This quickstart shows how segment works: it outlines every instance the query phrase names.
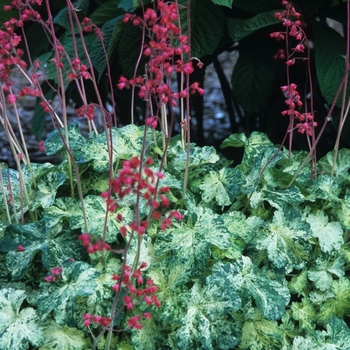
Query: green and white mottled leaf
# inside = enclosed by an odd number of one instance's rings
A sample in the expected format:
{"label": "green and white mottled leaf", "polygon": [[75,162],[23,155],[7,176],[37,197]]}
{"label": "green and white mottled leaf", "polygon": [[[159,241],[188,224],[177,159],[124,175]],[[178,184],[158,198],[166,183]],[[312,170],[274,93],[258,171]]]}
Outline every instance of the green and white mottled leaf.
{"label": "green and white mottled leaf", "polygon": [[314,304],[308,298],[304,297],[301,303],[293,302],[291,306],[292,314],[294,319],[298,321],[299,321],[299,329],[302,331],[310,332],[315,329],[317,318],[317,313],[315,309]]}
{"label": "green and white mottled leaf", "polygon": [[238,169],[232,168],[224,168],[217,171],[212,171],[202,179],[201,184],[199,187],[202,192],[202,197],[203,201],[207,203],[215,200],[216,203],[220,206],[227,206],[233,203],[237,195],[240,191],[239,185],[243,183],[242,174]]}
{"label": "green and white mottled leaf", "polygon": [[[124,160],[132,158],[134,156],[139,156],[142,146],[142,142],[144,133],[143,128],[138,127],[133,124],[131,124],[119,129],[113,128],[112,130],[113,146],[113,164],[120,159]],[[89,138],[81,149],[81,151],[77,157],[79,163],[84,163],[92,160],[93,169],[97,172],[100,173],[108,171],[110,166],[110,157],[107,146],[105,133],[97,135],[91,134]]]}
{"label": "green and white mottled leaf", "polygon": [[254,265],[249,257],[243,256],[238,261],[232,264],[234,273],[241,276],[244,282],[242,286],[245,293],[251,296],[255,301],[257,306],[268,320],[279,320],[284,314],[286,305],[289,303],[290,297],[289,290],[287,286],[265,276],[265,274]]}
{"label": "green and white mottled leaf", "polygon": [[215,214],[208,208],[198,207],[197,212],[185,212],[184,217],[180,223],[175,223],[165,231],[160,232],[154,245],[155,253],[159,257],[169,253],[174,264],[180,264],[184,270],[191,271],[191,275],[195,276],[201,273],[205,265],[206,261],[210,258],[212,245],[222,249],[228,248],[230,244],[228,231],[219,215]]}
{"label": "green and white mottled leaf", "polygon": [[43,334],[45,341],[45,345],[41,346],[38,350],[49,350],[53,349],[62,350],[84,350],[87,345],[84,338],[84,333],[76,328],[65,326],[61,326],[52,320],[50,320],[45,326]]}
{"label": "green and white mottled leaf", "polygon": [[331,175],[319,175],[317,180],[314,184],[310,189],[314,197],[327,200],[329,202],[334,203],[341,202],[339,195],[342,190],[340,178],[329,176]]}
{"label": "green and white mottled leaf", "polygon": [[[64,150],[64,144],[61,138],[60,132],[56,128],[47,138],[44,145],[45,147],[45,151],[46,155],[50,156],[55,154],[63,150]],[[79,130],[77,123],[73,123],[68,125],[69,145],[70,149],[74,151],[80,149],[84,145],[86,141]],[[65,132],[64,128],[60,128],[63,137],[65,137]]]}
{"label": "green and white mottled leaf", "polygon": [[164,337],[164,333],[168,333],[170,329],[165,329],[159,326],[159,322],[155,322],[153,318],[148,320],[143,320],[142,323],[143,328],[142,329],[132,333],[131,337],[133,346],[130,350],[138,349],[139,350],[155,350],[160,349],[165,346],[165,342],[166,338]]}
{"label": "green and white mottled leaf", "polygon": [[347,325],[344,321],[336,317],[331,317],[326,326],[327,331],[317,331],[313,332],[311,336],[306,337],[298,336],[294,339],[293,343],[292,350],[336,350],[340,349],[345,350],[350,350],[349,338],[350,340],[350,330]]}
{"label": "green and white mottled leaf", "polygon": [[22,304],[26,297],[25,291],[21,290],[16,290],[12,288],[0,289],[0,350],[23,350],[28,349],[29,345],[36,346],[40,346],[44,341],[42,328],[39,324],[39,318],[36,311],[30,307],[24,308],[20,310]]}
{"label": "green and white mottled leaf", "polygon": [[243,133],[239,133],[241,134],[233,134],[224,140],[220,146],[221,149],[228,147],[234,147],[239,148],[244,146],[247,144],[247,140],[248,140],[245,134]]}
{"label": "green and white mottled leaf", "polygon": [[196,349],[200,348],[205,349],[229,349],[237,345],[237,326],[233,319],[229,317],[229,313],[238,309],[241,305],[239,297],[230,281],[226,278],[226,274],[220,274],[220,269],[213,271],[213,275],[207,277],[205,286],[201,286],[197,281],[191,289],[190,299],[187,306],[187,312],[182,321],[182,325],[176,332],[175,338],[179,349]]}
{"label": "green and white mottled leaf", "polygon": [[339,278],[343,277],[345,273],[344,270],[344,266],[345,262],[343,256],[339,256],[334,260],[329,257],[328,259],[325,257],[318,257],[313,265],[309,268],[308,273],[308,278],[315,283],[316,288],[322,291],[329,289],[332,285],[333,279],[332,274]]}
{"label": "green and white mottled leaf", "polygon": [[321,209],[315,214],[311,214],[306,218],[306,222],[308,222],[313,233],[314,237],[318,238],[320,246],[323,252],[327,253],[333,250],[339,250],[344,242],[343,237],[343,231],[339,222],[328,222],[328,218],[325,213]]}
{"label": "green and white mottled leaf", "polygon": [[47,163],[43,164],[31,164],[33,174],[34,172],[37,185],[35,189],[30,193],[32,193],[31,197],[34,197],[30,207],[32,211],[36,209],[40,204],[44,209],[52,205],[55,199],[57,192],[58,188],[65,182],[66,178],[66,174],[55,167],[52,164]]}
{"label": "green and white mottled leaf", "polygon": [[288,188],[284,189],[274,189],[268,186],[264,186],[262,190],[262,199],[268,201],[270,205],[277,209],[281,209],[286,207],[290,205],[296,207],[305,201],[305,198],[300,191],[296,186],[292,186]]}
{"label": "green and white mottled leaf", "polygon": [[332,209],[332,213],[342,225],[343,229],[348,230],[350,230],[350,196],[348,193],[341,201],[340,207],[338,206],[334,206],[330,209]]}
{"label": "green and white mottled leaf", "polygon": [[[86,214],[87,224],[88,222],[89,233],[97,237],[102,238],[104,231],[104,223],[106,215],[106,204],[105,199],[100,196],[93,195],[89,195],[84,198],[84,206]],[[106,241],[110,243],[115,242],[118,234],[119,236],[119,230],[123,223],[117,220],[115,214],[109,214],[108,219],[106,231]],[[70,222],[70,227],[73,229],[81,229],[83,232],[85,229],[84,220],[81,212],[74,212],[71,217]],[[132,220],[132,210],[127,207],[122,207],[119,211],[123,216],[126,223],[130,223]]]}
{"label": "green and white mottled leaf", "polygon": [[100,274],[96,269],[90,267],[89,264],[81,262],[73,262],[63,265],[62,278],[62,284],[55,285],[53,284],[48,285],[38,296],[38,312],[42,320],[45,320],[51,312],[53,312],[55,321],[62,326],[69,324],[77,317],[76,313],[78,312],[77,299],[79,297],[87,297],[93,294],[97,285],[96,280]]}
{"label": "green and white mottled leaf", "polygon": [[279,329],[277,321],[267,320],[265,319],[260,310],[254,309],[248,311],[254,315],[245,315],[247,318],[244,323],[242,330],[242,334],[239,346],[239,348],[244,350],[272,348],[276,349],[281,347],[283,336],[283,332]]}
{"label": "green and white mottled leaf", "polygon": [[278,269],[282,269],[285,273],[289,273],[294,269],[302,269],[308,262],[311,245],[307,240],[312,237],[312,233],[306,223],[301,221],[301,217],[298,211],[294,210],[285,211],[279,210],[275,211],[272,222],[266,226],[266,228],[257,239],[256,243],[257,249],[266,249],[269,259]]}
{"label": "green and white mottled leaf", "polygon": [[[192,171],[197,168],[204,165],[211,164],[215,164],[220,159],[214,147],[207,146],[201,147],[196,146],[191,144],[189,163],[189,169]],[[171,161],[169,165],[168,170],[171,174],[183,177],[183,172],[186,167],[187,151],[182,149],[180,140],[175,147],[171,150],[169,150],[169,159],[171,156]]]}
{"label": "green and white mottled leaf", "polygon": [[[334,165],[334,175],[341,180],[345,180],[349,178],[350,162],[350,149],[343,148],[338,151],[336,161]],[[320,171],[329,175],[332,173],[333,164],[334,160],[335,153],[336,152],[332,151],[318,161],[318,166],[320,167]]]}
{"label": "green and white mottled leaf", "polygon": [[349,279],[345,277],[341,277],[341,278],[332,282],[331,291],[333,294],[333,296],[329,298],[322,303],[320,307],[320,311],[318,315],[319,319],[324,322],[328,320],[330,317],[335,316],[339,317],[343,319],[345,315],[349,314],[350,310],[350,283]]}
{"label": "green and white mottled leaf", "polygon": [[[0,251],[7,252],[6,261],[8,267],[12,274],[13,279],[18,280],[22,278],[28,270],[35,255],[40,253],[43,266],[48,270],[54,267],[61,265],[63,262],[72,258],[81,258],[84,252],[80,243],[71,230],[64,226],[58,225],[53,228],[46,227],[43,221],[38,221],[23,226],[15,224],[8,226],[5,231],[5,236],[0,241]],[[17,253],[17,247],[20,245],[26,249]]]}

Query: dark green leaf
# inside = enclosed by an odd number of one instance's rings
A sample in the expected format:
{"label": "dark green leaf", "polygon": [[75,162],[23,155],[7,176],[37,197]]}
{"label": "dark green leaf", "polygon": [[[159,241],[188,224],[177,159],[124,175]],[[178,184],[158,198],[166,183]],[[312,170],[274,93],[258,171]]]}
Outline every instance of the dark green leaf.
{"label": "dark green leaf", "polygon": [[119,20],[123,18],[123,16],[119,16],[103,24],[101,30],[103,33],[103,38],[105,49],[103,49],[100,39],[98,37],[93,41],[89,50],[89,54],[94,68],[98,74],[98,82],[102,77],[103,73],[106,68],[106,63],[108,59],[107,54],[108,56],[109,49],[112,39],[112,35],[114,35],[116,24]]}
{"label": "dark green leaf", "polygon": [[[316,71],[321,91],[326,100],[329,105],[333,102],[337,91],[344,76],[345,72],[345,53],[346,43],[344,37],[343,37],[333,29],[322,23],[315,21],[312,22],[315,39],[315,57]],[[342,92],[337,99],[337,106],[341,107]],[[350,92],[350,85],[348,82],[347,93],[347,98],[349,98]]]}
{"label": "dark green leaf", "polygon": [[234,18],[228,18],[227,21],[228,31],[232,40],[235,42],[237,42],[254,32],[260,29],[280,22],[280,20],[275,17],[274,14],[277,11],[272,11],[268,12],[259,13],[253,17],[248,19]]}
{"label": "dark green leaf", "polygon": [[231,8],[232,8],[232,2],[234,1],[230,0],[211,0],[214,4],[224,6]]}
{"label": "dark green leaf", "polygon": [[233,0],[233,6],[241,9],[247,12],[256,13],[260,13],[266,11],[268,11],[274,9],[280,9],[281,7],[281,2],[278,0]]}
{"label": "dark green leaf", "polygon": [[239,51],[239,57],[233,71],[231,80],[233,96],[246,112],[249,115],[256,111],[267,103],[271,94],[276,76],[276,64],[273,58],[273,54],[271,44],[264,40],[257,40],[257,37],[252,35],[247,37],[240,42]]}
{"label": "dark green leaf", "polygon": [[[68,14],[68,7],[65,7],[56,15],[54,19],[54,23],[59,25],[65,28],[66,29],[70,30],[71,27],[70,24],[69,16],[73,17],[72,13]],[[78,1],[77,1],[72,4],[80,15],[86,15],[89,7],[89,0],[80,0]],[[73,22],[74,24],[74,19]]]}
{"label": "dark green leaf", "polygon": [[223,31],[225,23],[225,15],[223,11],[220,7],[215,5],[209,0],[197,0],[196,3],[195,12],[191,14],[192,33],[191,34],[191,55],[200,58],[207,55],[212,55],[217,47],[223,35]]}

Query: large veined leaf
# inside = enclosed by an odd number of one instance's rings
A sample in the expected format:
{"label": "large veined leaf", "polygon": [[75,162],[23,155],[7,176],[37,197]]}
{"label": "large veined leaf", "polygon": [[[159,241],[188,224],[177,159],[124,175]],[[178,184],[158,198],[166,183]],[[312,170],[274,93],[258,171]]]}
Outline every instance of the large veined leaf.
{"label": "large veined leaf", "polygon": [[[63,262],[73,258],[81,258],[84,253],[81,245],[76,236],[66,226],[58,225],[53,228],[45,226],[44,222],[34,222],[23,226],[15,224],[11,225],[6,228],[4,237],[0,239],[0,251],[4,252],[8,252],[6,256],[6,262],[9,270],[11,271],[13,279],[18,280],[22,278],[26,273],[35,255],[40,253],[43,266],[48,270],[54,267],[61,265]],[[16,251],[19,244],[26,249],[23,251]]]}
{"label": "large veined leaf", "polygon": [[308,240],[312,237],[312,233],[307,223],[301,221],[301,217],[297,211],[295,209],[284,212],[280,210],[275,211],[273,219],[259,235],[256,241],[256,247],[259,249],[267,249],[268,259],[279,269],[283,269],[285,273],[289,273],[294,269],[302,269],[307,263],[309,259],[309,254],[311,250],[311,245]]}
{"label": "large veined leaf", "polygon": [[240,41],[239,49],[239,57],[233,71],[231,80],[232,86],[232,92],[234,97],[249,117],[249,115],[256,111],[268,102],[271,94],[276,76],[276,64],[273,59],[273,52],[271,47],[268,47],[272,44],[265,41],[258,40],[253,36],[249,36]]}
{"label": "large veined leaf", "polygon": [[241,295],[249,294],[254,299],[257,306],[262,312],[265,317],[270,320],[279,320],[284,314],[286,305],[289,304],[290,296],[288,287],[274,280],[269,279],[265,274],[254,265],[249,257],[243,256],[232,265],[232,272],[242,280]]}
{"label": "large veined leaf", "polygon": [[[141,51],[142,47],[142,31],[139,27],[135,27],[132,23],[128,22],[123,27],[120,32],[120,39],[118,43],[117,49],[119,61],[122,68],[123,74],[128,78],[133,77],[136,63]],[[139,65],[140,74],[144,74],[144,62]]]}
{"label": "large veined leaf", "polygon": [[231,8],[232,8],[232,0],[211,0],[213,3],[218,5],[225,6]]}
{"label": "large veined leaf", "polygon": [[45,325],[43,335],[45,340],[45,344],[39,348],[42,350],[49,350],[53,349],[62,350],[82,350],[86,348],[86,343],[84,339],[84,333],[76,328],[72,328],[67,326],[61,326],[52,320],[49,320]]}
{"label": "large veined leaf", "polygon": [[24,308],[20,310],[22,304],[26,297],[25,291],[21,290],[16,290],[12,288],[0,289],[0,350],[23,350],[28,349],[29,344],[39,347],[44,341],[42,328],[39,324],[39,318],[36,311],[30,307]]}
{"label": "large veined leaf", "polygon": [[256,13],[258,13],[273,9],[280,9],[281,7],[281,2],[278,0],[233,0],[233,6],[241,9],[247,12]]}
{"label": "large veined leaf", "polygon": [[339,250],[344,242],[343,235],[343,231],[339,222],[328,222],[328,218],[325,213],[321,209],[315,214],[310,214],[306,220],[310,225],[314,237],[318,238],[320,246],[323,252],[327,253],[333,250]]}
{"label": "large veined leaf", "polygon": [[[64,7],[55,17],[53,20],[55,24],[57,24],[69,30],[70,28],[70,24],[68,11],[68,7]],[[89,7],[89,0],[81,0],[73,3],[72,4],[80,15],[86,15],[87,12]]]}
{"label": "large veined leaf", "polygon": [[232,40],[235,42],[239,41],[255,31],[273,24],[280,23],[280,20],[275,17],[274,14],[277,11],[271,11],[259,13],[253,17],[247,19],[237,18],[228,18],[227,23],[228,31]]}
{"label": "large veined leaf", "polygon": [[196,0],[195,12],[191,14],[191,23],[192,27],[191,38],[191,54],[196,57],[201,58],[207,55],[212,55],[219,43],[223,35],[225,22],[225,15],[223,11],[220,7],[215,5],[209,0]]}
{"label": "large veined leaf", "polygon": [[185,212],[183,220],[179,223],[175,223],[165,231],[160,232],[154,245],[156,256],[161,256],[165,254],[169,254],[173,264],[180,264],[184,270],[191,271],[192,276],[198,275],[204,267],[211,254],[210,249],[212,245],[222,249],[228,248],[230,244],[229,239],[229,233],[222,219],[207,208],[199,207],[196,212]]}
{"label": "large veined leaf", "polygon": [[[70,60],[74,60],[77,51],[82,64],[86,64],[89,68],[89,63],[85,54],[84,47],[85,45],[88,49],[96,38],[95,34],[84,35],[83,39],[84,43],[83,43],[81,38],[77,34],[73,39],[72,35],[71,30],[68,30],[61,39],[61,43],[65,50],[63,55],[62,62],[64,66],[63,71],[66,72],[71,72],[71,67],[67,57],[68,56]],[[57,72],[57,68],[54,61],[48,59],[47,68],[47,78],[54,81],[58,84],[58,79],[59,75]],[[63,74],[64,84],[66,88],[71,81],[68,78],[68,74]],[[74,31],[78,34],[78,29]],[[52,59],[54,56],[52,53]]]}
{"label": "large veined leaf", "polygon": [[83,310],[80,310],[80,315],[79,313],[77,299],[79,297],[87,297],[92,294],[93,294],[97,285],[96,279],[101,274],[95,269],[90,267],[89,264],[81,262],[71,262],[63,265],[62,276],[62,282],[57,285],[53,284],[46,284],[46,288],[38,295],[38,312],[42,320],[45,320],[51,312],[53,312],[55,321],[62,326],[71,324],[76,318],[82,316]]}
{"label": "large veined leaf", "polygon": [[[100,39],[97,36],[94,41],[93,41],[89,50],[89,54],[94,68],[98,74],[98,80],[100,80],[106,67],[106,64],[108,57],[105,56],[108,54],[112,40],[112,36],[115,33],[116,23],[124,18],[123,14],[119,16],[108,21],[104,23],[100,30],[103,32],[103,39],[105,48],[105,52],[102,46]],[[114,3],[114,8],[116,7]]]}
{"label": "large veined leaf", "polygon": [[[323,95],[329,105],[332,104],[345,73],[345,57],[346,43],[344,38],[336,31],[325,24],[314,20],[312,23],[315,40],[315,58],[316,70],[320,88]],[[337,101],[337,106],[341,106],[342,93],[339,94]],[[349,84],[348,82],[347,93],[347,98],[349,98]]]}

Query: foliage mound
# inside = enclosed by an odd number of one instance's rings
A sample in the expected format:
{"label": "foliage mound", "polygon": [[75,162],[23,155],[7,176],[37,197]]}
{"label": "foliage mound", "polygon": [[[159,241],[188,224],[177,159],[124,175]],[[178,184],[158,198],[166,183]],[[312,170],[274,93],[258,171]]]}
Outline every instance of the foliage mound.
{"label": "foliage mound", "polygon": [[[340,152],[334,175],[330,175],[333,158],[331,152],[317,163],[317,180],[310,180],[311,170],[305,166],[291,186],[291,180],[305,154],[293,151],[292,157],[272,144],[264,134],[254,132],[248,139],[242,134],[230,136],[221,147],[245,147],[242,164],[234,166],[211,147],[198,147],[192,143],[189,161],[190,177],[184,205],[180,201],[182,190],[186,151],[182,150],[180,137],[171,139],[168,151],[168,166],[161,184],[169,188],[170,209],[179,209],[184,218],[163,231],[155,221],[148,227],[139,255],[148,266],[144,273],[158,288],[159,309],[138,303],[131,312],[126,310],[113,320],[114,327],[124,330],[123,342],[117,333],[112,340],[115,349],[264,349],[314,349],[349,348],[350,330],[346,322],[350,309],[350,283],[347,276],[350,260],[349,230],[350,202],[349,183],[350,151],[345,149]],[[91,339],[84,323],[83,314],[108,315],[113,298],[113,274],[118,274],[123,263],[123,256],[105,250],[103,261],[99,252],[88,255],[77,237],[85,230],[79,198],[70,197],[67,162],[64,155],[59,165],[33,164],[36,186],[30,181],[27,168],[23,170],[31,206],[22,208],[25,218],[30,209],[36,212],[38,220],[23,224],[2,225],[0,244],[1,254],[1,349],[27,349],[29,344],[42,349],[85,349],[91,347]],[[92,236],[103,238],[103,224],[106,211],[105,200],[99,195],[108,188],[108,162],[101,150],[103,135],[83,138],[73,124],[69,130],[71,142],[77,141],[73,153],[80,170],[86,214]],[[115,167],[140,152],[144,129],[131,125],[113,130]],[[127,242],[119,232],[121,225],[115,214],[110,214],[105,241],[115,249],[122,249]],[[10,179],[12,197],[17,198],[22,192],[17,171],[2,168],[2,177]],[[131,315],[152,311],[152,318],[143,320],[141,330],[132,330],[124,323]],[[133,203],[128,196],[119,201],[116,213],[131,221]],[[48,152],[60,152],[63,143],[53,133],[44,144]],[[150,144],[147,154],[155,159],[155,168],[160,164],[159,147]],[[129,264],[137,250],[137,243],[133,242],[127,257]],[[3,204],[1,211],[2,222],[6,222],[6,208]],[[147,215],[145,204],[140,203],[141,217]],[[155,133],[156,140],[161,141],[161,133]],[[19,215],[9,206],[12,216]],[[98,332],[97,326],[91,326],[92,332]],[[102,338],[97,348],[104,348]],[[47,276],[57,276],[52,282]],[[7,199],[2,195],[1,202]]]}

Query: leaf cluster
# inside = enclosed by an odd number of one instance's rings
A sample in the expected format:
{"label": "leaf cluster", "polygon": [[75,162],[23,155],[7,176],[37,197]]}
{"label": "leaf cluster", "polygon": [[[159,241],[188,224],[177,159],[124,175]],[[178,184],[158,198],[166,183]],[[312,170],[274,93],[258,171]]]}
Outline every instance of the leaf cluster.
{"label": "leaf cluster", "polygon": [[[163,306],[152,312],[153,318],[145,321],[141,331],[124,332],[123,342],[115,335],[116,348],[153,349],[313,349],[337,347],[347,349],[349,345],[350,284],[348,272],[350,264],[349,221],[350,201],[349,184],[350,150],[341,150],[332,176],[333,153],[327,155],[317,163],[318,178],[311,181],[311,171],[306,165],[293,183],[289,184],[305,155],[295,151],[290,158],[288,152],[273,145],[264,134],[255,132],[248,138],[242,134],[230,136],[221,147],[245,147],[242,163],[234,166],[211,146],[199,147],[192,143],[189,161],[189,184],[184,203],[181,199],[186,156],[178,137],[171,139],[168,150],[168,164],[162,185],[168,186],[172,207],[180,210],[185,218],[163,232],[154,224],[149,227],[140,254],[149,265],[147,274],[159,288],[158,298]],[[111,275],[119,273],[123,258],[106,253],[104,265],[95,255],[88,256],[76,237],[85,229],[77,193],[72,197],[69,187],[68,171],[60,140],[54,132],[44,144],[48,153],[62,153],[62,162],[57,165],[43,164],[34,166],[36,187],[24,168],[30,205],[23,207],[25,224],[6,223],[5,207],[1,206],[0,257],[2,287],[0,291],[0,349],[27,349],[29,345],[37,348],[78,349],[89,348],[91,340],[83,321],[83,313],[107,315],[113,299]],[[79,167],[87,220],[92,235],[102,238],[106,206],[99,193],[107,189],[109,164],[104,135],[83,138],[74,125],[69,130],[73,155]],[[119,169],[121,161],[140,153],[144,129],[131,125],[112,130],[114,169]],[[119,233],[120,224],[112,215],[108,219],[106,242],[119,247],[124,244]],[[2,169],[4,179],[10,176],[13,195],[21,197],[21,186],[17,171]],[[51,268],[63,266],[62,277],[55,283],[43,282]],[[132,220],[132,203],[126,198],[120,202],[118,211],[126,218]],[[146,156],[152,156],[157,167],[162,159],[156,144],[148,147]],[[122,327],[124,314],[114,321],[115,328]],[[18,208],[10,213],[13,223],[20,212]],[[137,245],[131,245],[130,254],[136,254]],[[35,213],[37,220],[32,220],[29,211]],[[162,139],[157,132],[154,139]],[[20,244],[25,251],[17,251]]]}

